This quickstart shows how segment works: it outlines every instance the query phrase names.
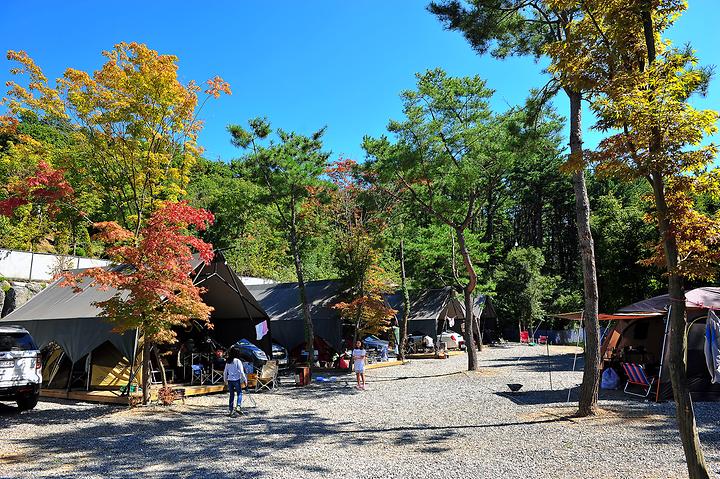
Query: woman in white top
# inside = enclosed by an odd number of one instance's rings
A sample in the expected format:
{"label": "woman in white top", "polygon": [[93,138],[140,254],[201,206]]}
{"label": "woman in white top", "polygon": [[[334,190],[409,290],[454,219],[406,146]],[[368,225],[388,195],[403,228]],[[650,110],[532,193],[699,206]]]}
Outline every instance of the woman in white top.
{"label": "woman in white top", "polygon": [[356,373],[357,387],[359,389],[365,389],[365,381],[364,370],[367,359],[367,355],[366,351],[362,346],[362,342],[358,340],[352,352],[352,356],[354,363],[354,368]]}
{"label": "woman in white top", "polygon": [[224,381],[228,388],[229,394],[229,404],[230,416],[233,417],[236,411],[235,400],[235,393],[237,393],[237,413],[243,414],[240,408],[242,401],[242,387],[247,381],[242,362],[238,357],[238,351],[231,349],[227,357],[223,375]]}

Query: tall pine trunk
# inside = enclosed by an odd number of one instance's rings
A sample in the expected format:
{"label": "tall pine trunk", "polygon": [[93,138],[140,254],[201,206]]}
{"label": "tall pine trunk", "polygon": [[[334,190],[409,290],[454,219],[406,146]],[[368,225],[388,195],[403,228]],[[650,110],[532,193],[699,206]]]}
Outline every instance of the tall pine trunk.
{"label": "tall pine trunk", "polygon": [[304,327],[305,347],[308,354],[308,363],[311,368],[314,363],[314,331],[309,304],[307,296],[301,255],[300,254],[296,226],[296,215],[295,208],[293,203],[291,214],[290,237],[291,247],[298,285],[301,306],[303,315]]}
{"label": "tall pine trunk", "polygon": [[474,339],[474,326],[472,304],[472,294],[476,287],[477,283],[477,276],[468,251],[466,245],[463,228],[456,228],[456,233],[460,250],[469,280],[467,285],[463,289],[465,312],[465,321],[464,336],[468,360],[468,370],[473,371],[478,369],[477,360],[477,352]]}
{"label": "tall pine trunk", "polygon": [[401,338],[399,348],[399,357],[401,361],[405,361],[405,352],[407,347],[408,331],[408,323],[410,312],[410,308],[409,291],[407,286],[407,282],[405,266],[404,245],[404,241],[401,236],[400,243],[400,259],[401,281],[401,289],[403,297],[403,311],[401,323]]}
{"label": "tall pine trunk", "polygon": [[585,349],[583,378],[580,392],[578,413],[580,417],[597,414],[598,393],[600,378],[600,328],[598,318],[598,292],[593,239],[590,227],[590,208],[584,173],[581,117],[581,93],[577,91],[566,90],[570,103],[570,155],[577,167],[572,177],[572,182],[575,196],[576,210],[576,219],[584,282],[584,305]]}

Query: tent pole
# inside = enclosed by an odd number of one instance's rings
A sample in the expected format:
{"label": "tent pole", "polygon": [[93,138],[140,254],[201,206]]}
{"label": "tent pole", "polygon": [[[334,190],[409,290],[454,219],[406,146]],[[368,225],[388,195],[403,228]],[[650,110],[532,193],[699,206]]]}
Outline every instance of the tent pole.
{"label": "tent pole", "polygon": [[672,303],[668,307],[668,311],[666,315],[665,324],[665,329],[663,339],[663,343],[661,352],[660,367],[659,367],[657,384],[656,393],[656,402],[659,402],[660,385],[664,362],[666,343],[669,330],[669,320],[672,308]]}
{"label": "tent pole", "polygon": [[91,377],[92,369],[92,351],[88,352],[88,357],[86,363],[86,372],[87,376],[86,381],[86,391],[90,390]]}
{"label": "tent pole", "polygon": [[69,371],[67,385],[67,389],[66,387],[67,392],[70,392],[71,388],[72,380],[72,376],[74,368],[74,362],[71,358],[70,360],[71,362],[71,366]]}
{"label": "tent pole", "polygon": [[140,329],[136,328],[134,341],[133,346],[133,352],[131,360],[129,380],[127,386],[125,393],[123,393],[123,396],[126,392],[128,397],[130,396],[130,390],[131,384],[134,378],[136,373],[135,368],[135,363],[137,354],[138,342],[138,335]]}
{"label": "tent pole", "polygon": [[[580,340],[580,336],[581,326],[583,322],[584,316],[584,311],[582,311],[580,316],[580,320],[578,324],[578,328],[577,329],[578,335],[576,343],[576,349],[574,355],[573,365],[572,372],[574,373],[576,368],[576,364],[579,346]],[[573,387],[568,388],[568,394],[566,402],[569,403],[571,394]]]}

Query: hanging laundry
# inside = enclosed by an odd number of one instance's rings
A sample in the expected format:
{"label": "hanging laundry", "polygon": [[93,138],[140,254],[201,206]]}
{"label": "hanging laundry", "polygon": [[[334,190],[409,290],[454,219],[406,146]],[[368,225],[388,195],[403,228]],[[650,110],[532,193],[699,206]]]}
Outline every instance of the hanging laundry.
{"label": "hanging laundry", "polygon": [[267,320],[265,320],[255,326],[256,332],[256,339],[259,340],[263,338],[269,331]]}
{"label": "hanging laundry", "polygon": [[720,383],[720,319],[715,312],[715,311],[710,310],[708,316],[706,323],[706,331],[705,336],[706,338],[704,351],[709,372],[712,378],[712,384]]}

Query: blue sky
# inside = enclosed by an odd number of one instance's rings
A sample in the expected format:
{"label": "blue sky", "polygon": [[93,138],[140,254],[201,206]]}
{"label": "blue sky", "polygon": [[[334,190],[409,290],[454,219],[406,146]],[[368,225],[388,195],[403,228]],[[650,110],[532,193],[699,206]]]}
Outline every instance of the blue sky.
{"label": "blue sky", "polygon": [[[61,75],[66,66],[91,71],[103,64],[100,52],[121,41],[140,41],[161,52],[179,56],[181,79],[203,81],[218,74],[231,83],[234,95],[209,102],[201,114],[206,123],[200,139],[208,158],[228,160],[240,154],[230,143],[226,127],[229,123],[242,123],[255,116],[267,116],[275,127],[306,133],[327,125],[326,146],[334,154],[362,160],[361,140],[364,134],[381,135],[390,118],[401,119],[399,92],[414,86],[414,73],[441,66],[452,75],[481,75],[496,92],[491,105],[499,112],[522,102],[530,88],[544,85],[541,66],[524,57],[501,61],[477,56],[458,33],[444,31],[438,21],[425,10],[426,0],[383,0],[233,1],[197,2],[125,1],[120,9],[114,2],[76,1],[64,4],[54,1],[2,0],[0,6],[0,50],[25,49],[52,79]],[[691,42],[704,65],[720,65],[720,11],[716,0],[690,0],[690,8],[668,35],[676,43]],[[707,98],[695,100],[698,106],[720,109],[720,83],[718,70]],[[0,60],[0,84],[7,82],[9,62]],[[586,146],[591,147],[600,137],[586,130]],[[556,105],[563,115],[568,107],[561,98]]]}

